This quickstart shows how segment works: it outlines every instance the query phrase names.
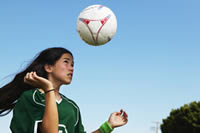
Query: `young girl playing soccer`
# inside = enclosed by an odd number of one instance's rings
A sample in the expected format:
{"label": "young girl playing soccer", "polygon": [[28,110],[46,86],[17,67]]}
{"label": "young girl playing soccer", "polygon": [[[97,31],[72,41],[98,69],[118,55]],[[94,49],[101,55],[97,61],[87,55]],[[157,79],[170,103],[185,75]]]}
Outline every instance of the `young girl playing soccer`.
{"label": "young girl playing soccer", "polygon": [[[85,133],[84,128],[82,124],[79,108],[76,103],[66,97],[59,92],[61,85],[66,84],[70,84],[73,76],[74,65],[72,53],[66,49],[58,47],[53,48],[49,48],[41,52],[27,68],[23,71],[17,74],[11,82],[0,88],[0,114],[11,111],[13,108],[13,116],[10,127],[13,133]],[[103,124],[95,131],[92,133],[110,133],[114,128],[125,125],[128,121],[128,117],[126,113],[122,110],[119,112],[115,112],[111,114],[108,120]]]}

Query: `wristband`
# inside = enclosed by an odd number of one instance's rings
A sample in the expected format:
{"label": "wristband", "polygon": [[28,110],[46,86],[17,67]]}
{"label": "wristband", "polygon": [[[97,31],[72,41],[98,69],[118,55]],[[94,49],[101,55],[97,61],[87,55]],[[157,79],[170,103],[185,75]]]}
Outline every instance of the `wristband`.
{"label": "wristband", "polygon": [[45,91],[45,95],[46,94],[50,92],[55,90],[56,89],[53,89]]}
{"label": "wristband", "polygon": [[110,133],[114,130],[113,129],[108,122],[107,120],[105,123],[100,126],[100,132],[103,133]]}

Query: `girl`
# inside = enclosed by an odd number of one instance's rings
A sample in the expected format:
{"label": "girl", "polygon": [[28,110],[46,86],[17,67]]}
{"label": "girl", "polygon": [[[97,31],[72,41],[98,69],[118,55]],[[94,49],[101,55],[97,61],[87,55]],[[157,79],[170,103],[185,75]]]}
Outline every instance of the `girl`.
{"label": "girl", "polygon": [[[53,48],[49,48],[41,52],[31,64],[23,71],[17,74],[11,82],[0,88],[0,114],[7,115],[2,113],[11,111],[13,108],[13,117],[11,123],[10,128],[13,133],[85,133],[84,128],[82,124],[79,108],[76,103],[66,97],[59,92],[61,85],[66,84],[70,84],[73,76],[74,65],[73,56],[71,52],[66,49],[58,47]],[[128,117],[126,113],[122,110],[119,112],[115,112],[111,114],[108,120],[103,124],[95,131],[92,133],[110,133],[114,128],[125,125],[128,121]]]}

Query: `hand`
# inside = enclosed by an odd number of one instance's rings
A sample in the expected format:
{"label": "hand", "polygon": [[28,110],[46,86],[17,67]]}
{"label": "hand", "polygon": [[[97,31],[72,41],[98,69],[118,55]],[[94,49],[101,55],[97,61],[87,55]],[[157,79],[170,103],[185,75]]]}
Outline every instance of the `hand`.
{"label": "hand", "polygon": [[115,112],[110,115],[108,122],[112,128],[120,127],[121,126],[125,125],[128,121],[128,116],[126,112],[121,109],[120,112]]}
{"label": "hand", "polygon": [[28,72],[24,78],[24,82],[32,86],[43,89],[45,91],[46,91],[53,88],[53,87],[52,83],[48,80],[44,78],[37,75],[36,72]]}

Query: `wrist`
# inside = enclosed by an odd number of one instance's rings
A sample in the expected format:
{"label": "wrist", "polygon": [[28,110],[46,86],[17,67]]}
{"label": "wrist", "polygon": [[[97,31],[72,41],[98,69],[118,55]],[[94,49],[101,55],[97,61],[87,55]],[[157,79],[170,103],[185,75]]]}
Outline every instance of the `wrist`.
{"label": "wrist", "polygon": [[113,130],[115,128],[109,120],[108,123]]}
{"label": "wrist", "polygon": [[114,130],[113,129],[109,122],[107,120],[105,123],[100,126],[100,132],[103,133],[110,133]]}
{"label": "wrist", "polygon": [[49,89],[45,91],[45,94],[47,94],[47,93],[55,91],[54,87],[53,89]]}

